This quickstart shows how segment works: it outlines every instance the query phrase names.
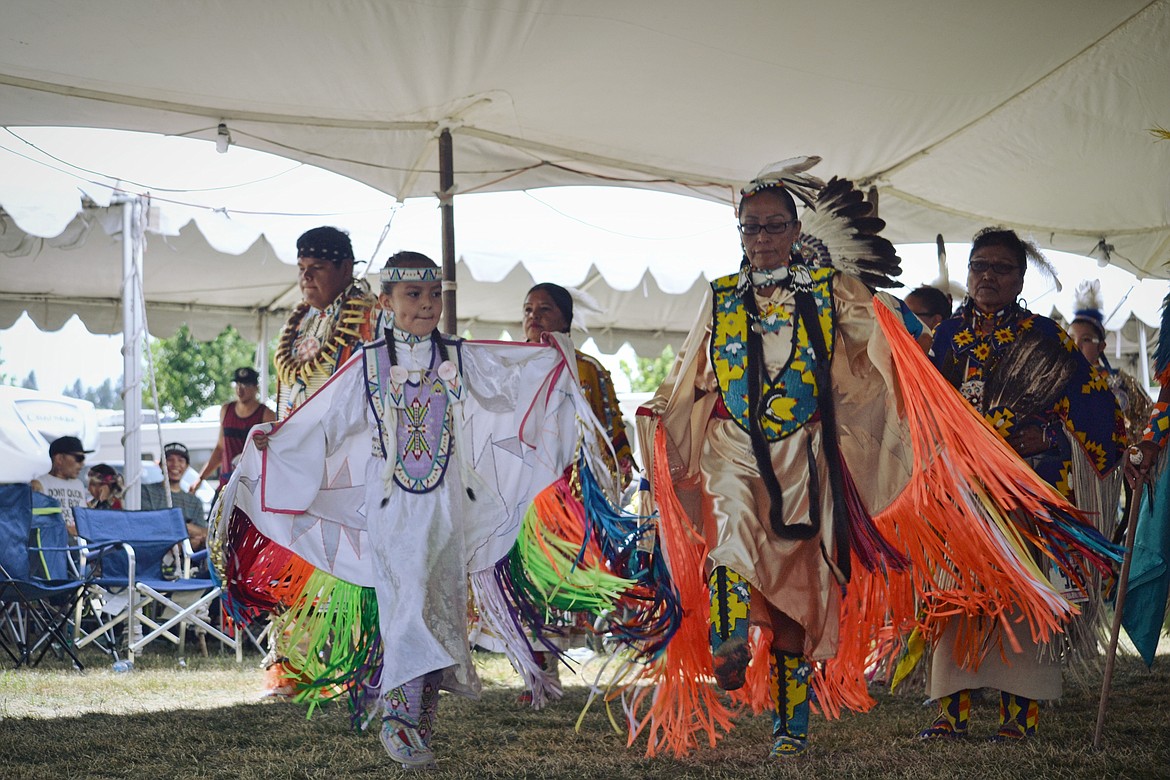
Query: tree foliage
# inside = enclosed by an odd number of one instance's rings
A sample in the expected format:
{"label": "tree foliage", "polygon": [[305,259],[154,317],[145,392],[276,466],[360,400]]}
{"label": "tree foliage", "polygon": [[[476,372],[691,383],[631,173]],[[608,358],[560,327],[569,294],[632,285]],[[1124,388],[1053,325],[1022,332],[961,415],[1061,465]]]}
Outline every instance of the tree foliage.
{"label": "tree foliage", "polygon": [[[230,325],[211,342],[200,342],[192,336],[187,326],[183,325],[172,338],[152,340],[150,347],[155,369],[161,411],[182,421],[200,414],[206,407],[227,402],[233,397],[231,382],[234,370],[240,366],[253,366],[256,352],[256,346],[244,338]],[[149,408],[152,403],[148,378],[144,372],[143,391],[144,406]]]}
{"label": "tree foliage", "polygon": [[[83,389],[80,380],[76,380],[72,386],[63,389],[62,395],[89,401],[98,409],[104,409],[119,410],[123,408],[122,399],[119,390],[122,384],[122,379],[118,380],[117,385],[107,377],[99,387],[88,387]],[[34,375],[30,372],[30,377],[23,386],[32,389],[37,389]]]}
{"label": "tree foliage", "polygon": [[668,344],[659,356],[652,358],[637,357],[636,366],[632,366],[626,361],[621,361],[620,365],[622,370],[630,380],[630,384],[632,392],[652,392],[656,390],[666,377],[674,361],[674,354],[672,349]]}
{"label": "tree foliage", "polygon": [[35,371],[30,370],[28,376],[21,382],[20,386],[26,389],[35,390],[39,389],[35,373]]}

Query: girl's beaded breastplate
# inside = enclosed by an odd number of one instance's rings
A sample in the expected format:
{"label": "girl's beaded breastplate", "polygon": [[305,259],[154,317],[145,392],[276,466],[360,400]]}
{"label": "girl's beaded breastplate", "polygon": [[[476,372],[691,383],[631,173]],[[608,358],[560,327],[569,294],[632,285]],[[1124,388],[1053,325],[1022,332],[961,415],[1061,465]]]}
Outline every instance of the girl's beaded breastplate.
{"label": "girl's beaded breastplate", "polygon": [[[402,488],[413,493],[428,493],[441,483],[450,459],[452,441],[449,388],[439,375],[438,352],[433,349],[428,367],[419,371],[406,372],[402,366],[391,366],[386,348],[368,348],[366,354],[367,384],[372,406],[378,419],[378,434],[373,446],[377,454],[387,458],[389,449],[395,450],[394,481]],[[383,410],[388,407],[397,411],[396,420],[385,420]],[[387,424],[394,425],[396,430],[392,440],[388,435]]]}

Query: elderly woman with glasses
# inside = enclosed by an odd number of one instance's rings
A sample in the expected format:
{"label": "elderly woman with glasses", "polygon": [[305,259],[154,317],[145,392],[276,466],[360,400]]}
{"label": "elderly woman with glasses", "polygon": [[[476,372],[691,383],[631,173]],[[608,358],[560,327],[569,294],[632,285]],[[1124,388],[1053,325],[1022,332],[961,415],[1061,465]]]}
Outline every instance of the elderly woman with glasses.
{"label": "elderly woman with glasses", "polygon": [[[836,657],[841,643],[842,594],[850,579],[851,559],[846,498],[860,489],[874,508],[885,506],[908,478],[908,465],[898,445],[890,391],[880,370],[866,358],[870,341],[882,339],[873,310],[885,304],[899,318],[894,298],[877,303],[862,278],[827,266],[831,253],[812,227],[803,227],[793,193],[831,234],[861,237],[848,249],[896,274],[898,261],[891,245],[875,233],[881,228],[848,182],[824,182],[802,173],[820,158],[796,158],[762,174],[744,189],[737,213],[744,256],[738,272],[714,280],[706,314],[699,319],[662,388],[639,413],[639,442],[665,529],[675,493],[686,517],[681,526],[700,530],[704,543],[707,605],[683,601],[687,614],[711,616],[708,638],[715,680],[722,689],[736,692],[748,683],[748,667],[766,663],[773,724],[772,757],[782,759],[802,754],[808,746],[810,684],[816,664]],[[771,642],[762,659],[754,661],[749,623],[770,632]],[[856,220],[834,216],[835,206],[817,197],[831,191],[843,196]],[[678,557],[668,551],[675,577],[680,577]],[[833,421],[850,420],[851,435]],[[652,445],[657,434],[665,445],[664,453]]]}
{"label": "elderly woman with glasses", "polygon": [[[650,714],[663,742],[684,750],[696,733],[706,731],[711,739],[727,712],[702,682],[710,676],[736,700],[755,706],[771,699],[773,757],[784,760],[807,751],[811,680],[821,712],[832,718],[844,709],[863,711],[875,704],[866,689],[866,672],[877,659],[889,659],[912,628],[934,638],[951,615],[966,617],[964,639],[993,654],[991,630],[1005,613],[1026,603],[1026,626],[1047,637],[1075,612],[1024,559],[1018,525],[1042,518],[1032,535],[1041,545],[1060,549],[1062,569],[1080,578],[1082,556],[1110,550],[1108,542],[1080,522],[1071,506],[1043,486],[930,365],[891,295],[871,291],[899,272],[892,245],[877,234],[884,226],[849,182],[834,179],[826,184],[804,173],[817,158],[797,158],[769,167],[744,189],[737,214],[744,255],[739,271],[713,280],[705,314],[699,317],[664,385],[639,414],[639,440],[659,516],[659,536],[683,601],[683,623],[671,643]],[[989,285],[975,285],[976,295],[991,306]],[[928,595],[933,601],[924,609],[916,599]],[[709,714],[699,722],[700,701]],[[798,216],[796,198],[807,206]]]}
{"label": "elderly woman with glasses", "polygon": [[[1072,339],[1053,320],[1030,312],[1019,301],[1029,260],[1050,271],[1039,250],[1009,229],[989,226],[974,237],[968,268],[968,297],[953,317],[937,327],[930,356],[936,367],[1041,478],[1093,518],[1113,521],[1122,473],[1117,467],[1126,441],[1122,416],[1104,374],[1088,364]],[[972,689],[993,688],[1000,691],[1000,723],[996,740],[1023,739],[1036,733],[1040,700],[1053,700],[1062,694],[1061,669],[1053,649],[1037,646],[1026,632],[1017,631],[1021,647],[1005,655],[989,652],[977,669],[961,668],[951,651],[934,652],[929,687],[930,696],[940,704],[939,717],[919,735],[924,739],[961,737],[967,733]],[[951,624],[943,634],[943,642],[958,629]]]}

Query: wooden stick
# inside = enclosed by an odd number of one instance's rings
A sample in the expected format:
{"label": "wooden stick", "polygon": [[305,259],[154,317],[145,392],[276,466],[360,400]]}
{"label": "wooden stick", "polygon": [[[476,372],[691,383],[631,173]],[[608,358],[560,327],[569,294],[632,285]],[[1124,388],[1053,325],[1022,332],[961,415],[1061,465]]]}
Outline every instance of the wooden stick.
{"label": "wooden stick", "polygon": [[1143,491],[1148,475],[1142,472],[1134,486],[1129,506],[1123,560],[1117,586],[1117,595],[1115,601],[1115,610],[1103,679],[1095,731],[1092,746],[1094,750],[1100,749],[1103,728],[1110,690],[1121,626],[1134,544]]}

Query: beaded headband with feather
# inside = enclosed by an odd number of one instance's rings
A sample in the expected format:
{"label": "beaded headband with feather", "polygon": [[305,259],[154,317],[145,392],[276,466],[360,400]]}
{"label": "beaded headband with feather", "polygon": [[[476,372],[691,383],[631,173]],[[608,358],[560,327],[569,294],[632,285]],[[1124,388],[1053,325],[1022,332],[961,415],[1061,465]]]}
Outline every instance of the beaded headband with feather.
{"label": "beaded headband with feather", "polygon": [[818,156],[799,156],[772,163],[764,167],[751,182],[741,190],[742,197],[749,197],[762,190],[777,187],[784,188],[802,201],[806,206],[813,207],[819,193],[825,186],[825,182],[814,176],[809,175],[805,172],[819,163],[822,158]]}

